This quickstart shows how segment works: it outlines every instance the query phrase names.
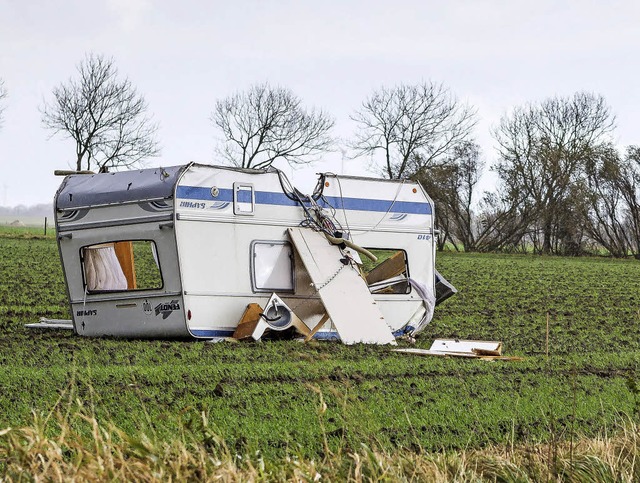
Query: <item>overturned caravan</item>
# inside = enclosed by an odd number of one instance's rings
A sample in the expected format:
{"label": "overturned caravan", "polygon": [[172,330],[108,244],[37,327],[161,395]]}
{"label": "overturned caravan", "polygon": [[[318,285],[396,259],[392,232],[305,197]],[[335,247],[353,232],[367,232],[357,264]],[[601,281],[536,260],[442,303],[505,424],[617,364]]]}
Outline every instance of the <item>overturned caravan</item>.
{"label": "overturned caravan", "polygon": [[[99,174],[66,176],[55,198],[58,244],[71,307],[73,327],[78,335],[163,338],[182,337],[207,338],[232,336],[246,307],[254,302],[264,306],[274,293],[314,332],[316,338],[336,338],[337,313],[359,325],[360,308],[373,304],[393,335],[418,332],[431,318],[436,301],[435,248],[432,201],[417,182],[393,181],[321,173],[313,195],[302,196],[278,169],[248,170],[193,164],[181,166]],[[358,279],[366,288],[363,300],[337,279],[345,271],[358,271]],[[367,335],[351,340],[367,342]],[[357,329],[367,332],[367,321]]]}

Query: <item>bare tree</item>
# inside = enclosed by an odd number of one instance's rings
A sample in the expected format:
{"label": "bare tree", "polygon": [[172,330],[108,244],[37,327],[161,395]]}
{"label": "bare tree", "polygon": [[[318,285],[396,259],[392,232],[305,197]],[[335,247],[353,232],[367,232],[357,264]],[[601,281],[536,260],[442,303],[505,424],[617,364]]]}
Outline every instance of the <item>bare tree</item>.
{"label": "bare tree", "polygon": [[640,258],[640,147],[636,146],[628,146],[622,167],[622,173],[619,179],[619,185],[622,196],[625,202],[627,231],[630,242],[630,248],[637,259]]}
{"label": "bare tree", "polygon": [[381,169],[384,176],[393,179],[405,178],[434,165],[449,154],[453,148],[468,137],[475,124],[475,110],[457,101],[443,85],[430,82],[417,85],[402,85],[391,88],[383,88],[373,93],[351,117],[358,125],[358,131],[351,145],[355,152],[355,156],[372,155],[380,151],[385,158]]}
{"label": "bare tree", "polygon": [[455,182],[452,187],[451,200],[449,211],[452,219],[455,238],[461,242],[466,251],[476,251],[476,241],[474,229],[475,214],[473,210],[473,201],[475,190],[483,169],[484,165],[480,158],[480,146],[472,141],[465,141],[456,146],[453,151],[452,162],[455,167],[455,174],[452,178]]}
{"label": "bare tree", "polygon": [[465,141],[455,146],[451,155],[445,162],[420,171],[414,178],[422,184],[435,202],[436,225],[439,229],[438,249],[442,250],[448,241],[457,251],[462,247],[466,252],[511,251],[517,251],[529,230],[531,208],[523,194],[513,190],[500,189],[494,193],[485,193],[480,200],[476,201],[476,188],[485,164],[480,160],[480,148],[474,141]]}
{"label": "bare tree", "polygon": [[586,228],[591,238],[615,257],[626,257],[630,253],[640,259],[640,149],[636,146],[628,146],[625,155],[621,156],[617,149],[611,145],[605,145],[590,161],[587,172],[589,193],[586,217]]}
{"label": "bare tree", "polygon": [[432,167],[428,170],[422,170],[411,177],[422,185],[433,201],[435,205],[435,225],[439,231],[438,240],[438,250],[443,250],[447,243],[451,244],[456,250],[459,250],[458,241],[454,236],[455,229],[454,224],[454,220],[451,215],[458,200],[455,197],[455,187],[458,183],[458,174],[457,165],[446,163]]}
{"label": "bare tree", "polygon": [[[605,145],[590,159],[587,165],[587,182],[589,190],[587,198],[588,203],[584,217],[586,221],[585,227],[591,238],[608,251],[612,256],[623,257],[627,255],[631,245],[628,231],[625,225],[625,216],[624,211],[625,199],[623,195],[622,185],[628,183],[624,179],[630,166],[621,159],[617,150],[611,145]],[[629,181],[633,181],[633,175]]]}
{"label": "bare tree", "polygon": [[5,98],[7,97],[7,93],[6,88],[5,88],[3,79],[0,78],[0,127],[2,127],[4,110],[5,109],[4,102]]}
{"label": "bare tree", "polygon": [[[473,200],[476,187],[484,165],[480,159],[480,148],[478,144],[472,141],[463,141],[454,147],[450,156],[445,162],[427,169],[423,168],[414,176],[425,188],[436,205],[436,224],[442,233],[439,239],[439,249],[443,248],[447,240],[452,243],[457,250],[459,242],[466,251],[475,251],[476,243],[474,225],[476,217],[473,210]],[[424,164],[418,161],[418,165]]]}
{"label": "bare tree", "polygon": [[42,108],[42,123],[55,134],[60,133],[76,142],[76,170],[96,168],[104,172],[110,168],[129,167],[140,164],[146,158],[159,155],[159,148],[155,136],[158,127],[146,116],[147,104],[128,79],[118,79],[118,72],[113,59],[89,53],[77,67],[78,78],[59,85],[53,91],[53,101]]}
{"label": "bare tree", "polygon": [[499,146],[500,161],[494,167],[507,189],[525,194],[538,214],[542,239],[541,252],[551,253],[558,238],[553,234],[560,234],[573,244],[578,240],[566,230],[568,226],[560,226],[560,217],[573,210],[572,201],[581,198],[576,191],[585,178],[585,163],[597,150],[599,146],[608,141],[607,135],[613,130],[615,119],[603,97],[587,93],[577,93],[571,98],[551,98],[540,103],[514,109],[510,115],[503,117],[494,134]]}
{"label": "bare tree", "polygon": [[239,92],[216,103],[210,120],[223,132],[224,141],[216,150],[233,165],[238,167],[259,169],[269,167],[277,158],[282,158],[292,165],[310,163],[316,160],[316,156],[331,149],[334,141],[329,134],[334,125],[334,120],[328,114],[321,110],[303,108],[301,100],[288,89],[280,87],[270,87],[267,83],[250,87],[246,92]]}
{"label": "bare tree", "polygon": [[475,251],[484,252],[509,251],[523,251],[523,244],[530,232],[530,222],[534,209],[528,200],[520,193],[502,188],[495,193],[486,193],[480,203],[474,225]]}

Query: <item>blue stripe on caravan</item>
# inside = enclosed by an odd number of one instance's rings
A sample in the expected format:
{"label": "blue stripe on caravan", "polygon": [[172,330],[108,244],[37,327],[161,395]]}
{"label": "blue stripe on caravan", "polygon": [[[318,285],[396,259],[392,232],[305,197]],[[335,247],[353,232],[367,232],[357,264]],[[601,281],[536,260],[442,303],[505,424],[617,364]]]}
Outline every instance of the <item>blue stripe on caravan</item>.
{"label": "blue stripe on caravan", "polygon": [[277,205],[282,206],[298,206],[298,202],[287,197],[284,193],[270,192],[260,191],[256,191],[255,195],[256,203],[257,204]]}
{"label": "blue stripe on caravan", "polygon": [[340,340],[340,338],[337,332],[333,331],[320,331],[315,334],[314,333],[313,339],[322,340]]}
{"label": "blue stripe on caravan", "polygon": [[219,195],[215,198],[211,195],[211,188],[187,186],[178,186],[176,192],[176,198],[213,201],[226,201],[230,202],[233,201],[233,189],[219,189]]}
{"label": "blue stripe on caravan", "polygon": [[350,210],[368,211],[398,213],[423,214],[431,214],[431,207],[429,203],[423,202],[411,202],[397,201],[373,199],[337,197],[326,197],[327,201],[335,208],[339,210],[343,209]]}
{"label": "blue stripe on caravan", "polygon": [[[193,329],[189,331],[195,337],[207,338],[214,337],[232,337],[234,331],[227,330],[207,329]],[[314,339],[325,340],[340,340],[338,333],[334,331],[320,331],[313,336]]]}
{"label": "blue stripe on caravan", "polygon": [[[176,198],[187,199],[213,201],[233,201],[233,189],[219,189],[219,195],[213,198],[210,188],[186,186],[178,186],[176,193]],[[275,192],[255,191],[255,199],[257,204],[279,205],[288,206],[298,206],[297,202],[289,198],[285,194]],[[239,202],[251,202],[250,196],[248,191],[241,191]]]}
{"label": "blue stripe on caravan", "polygon": [[[337,209],[391,213],[404,213],[428,215],[432,213],[431,205],[426,202],[411,202],[361,198],[329,197],[325,198],[331,206]],[[211,195],[210,188],[184,186],[178,186],[176,193],[176,198],[213,201],[233,201],[233,189],[219,189],[219,195],[215,198]],[[289,198],[283,193],[260,191],[255,191],[255,204],[286,206],[298,206],[297,202]],[[327,207],[326,203],[321,199],[318,204]],[[249,202],[249,199],[243,199],[239,201]]]}
{"label": "blue stripe on caravan", "polygon": [[237,201],[240,203],[250,203],[253,201],[252,198],[252,194],[250,190],[239,190],[237,193]]}
{"label": "blue stripe on caravan", "polygon": [[235,331],[223,330],[219,330],[197,329],[193,329],[195,330],[190,330],[191,334],[196,337],[231,337]]}

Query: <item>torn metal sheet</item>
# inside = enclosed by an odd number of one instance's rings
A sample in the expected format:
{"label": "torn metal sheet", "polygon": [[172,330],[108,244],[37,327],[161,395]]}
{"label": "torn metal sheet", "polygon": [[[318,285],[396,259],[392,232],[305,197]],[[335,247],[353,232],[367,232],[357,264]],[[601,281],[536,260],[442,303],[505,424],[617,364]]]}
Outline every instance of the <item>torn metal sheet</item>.
{"label": "torn metal sheet", "polygon": [[397,344],[365,281],[351,265],[342,261],[343,256],[338,246],[330,244],[322,234],[309,229],[289,228],[288,233],[325,307],[327,313],[344,344],[360,343],[383,344]]}
{"label": "torn metal sheet", "polygon": [[435,271],[435,282],[436,300],[435,305],[438,305],[444,301],[458,292],[457,289],[436,270]]}

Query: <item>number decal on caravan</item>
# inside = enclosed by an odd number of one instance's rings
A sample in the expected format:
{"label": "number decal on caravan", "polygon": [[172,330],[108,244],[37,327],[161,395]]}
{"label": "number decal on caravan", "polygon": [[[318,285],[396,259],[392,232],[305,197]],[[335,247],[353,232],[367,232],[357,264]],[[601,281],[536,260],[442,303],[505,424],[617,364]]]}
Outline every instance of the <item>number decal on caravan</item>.
{"label": "number decal on caravan", "polygon": [[431,235],[421,234],[420,233],[417,237],[418,241],[419,240],[429,241],[431,239]]}

